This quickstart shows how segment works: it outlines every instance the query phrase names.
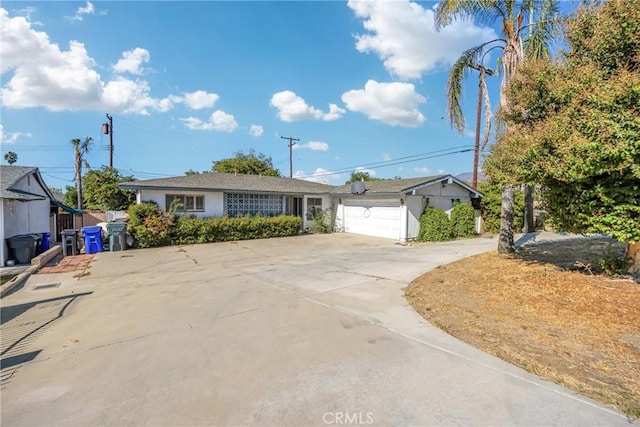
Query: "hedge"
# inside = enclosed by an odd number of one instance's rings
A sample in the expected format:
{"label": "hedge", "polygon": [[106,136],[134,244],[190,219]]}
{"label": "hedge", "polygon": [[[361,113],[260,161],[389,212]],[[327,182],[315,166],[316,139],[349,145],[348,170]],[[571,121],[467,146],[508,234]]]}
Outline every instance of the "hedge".
{"label": "hedge", "polygon": [[444,241],[451,240],[453,236],[452,232],[451,223],[446,213],[441,209],[435,207],[427,206],[424,211],[419,220],[420,228],[417,240],[425,242],[428,241]]}
{"label": "hedge", "polygon": [[294,216],[282,215],[270,217],[260,216],[225,217],[219,218],[210,217],[206,218],[183,216],[176,216],[163,212],[155,202],[144,202],[130,207],[129,212],[130,219],[129,228],[137,247],[144,248],[162,246],[173,244],[188,244],[218,242],[293,236],[300,232],[302,225],[302,218]]}

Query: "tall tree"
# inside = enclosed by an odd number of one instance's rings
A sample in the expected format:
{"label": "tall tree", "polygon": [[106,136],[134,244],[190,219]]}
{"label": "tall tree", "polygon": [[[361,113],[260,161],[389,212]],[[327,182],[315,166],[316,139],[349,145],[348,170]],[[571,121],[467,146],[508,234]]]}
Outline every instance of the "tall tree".
{"label": "tall tree", "polygon": [[77,206],[78,210],[83,210],[82,178],[82,168],[83,164],[89,167],[89,166],[84,157],[88,152],[90,148],[90,144],[94,140],[90,137],[85,137],[85,140],[76,139],[72,139],[71,142],[74,148],[75,166],[75,173],[77,196]]}
{"label": "tall tree", "polygon": [[[508,106],[501,113],[509,127],[492,148],[485,165],[492,175],[522,182],[539,182],[543,187],[546,207],[558,229],[581,233],[593,233],[610,235],[631,245],[640,241],[640,108],[640,3],[636,0],[610,0],[592,8],[582,7],[574,18],[569,20],[567,38],[570,45],[561,62],[546,60],[527,63],[521,68],[518,76],[511,81],[507,91]],[[635,261],[640,267],[640,252]]]}
{"label": "tall tree", "polygon": [[10,151],[6,153],[5,152],[4,158],[6,162],[10,164],[8,165],[12,165],[17,162],[18,157],[16,152]]}
{"label": "tall tree", "polygon": [[103,166],[100,170],[89,170],[83,177],[83,195],[85,207],[89,209],[110,210],[126,210],[130,205],[135,203],[136,199],[135,191],[127,190],[123,190],[118,187],[118,184],[123,182],[136,181],[135,177],[121,175],[117,169],[107,166]]}
{"label": "tall tree", "polygon": [[245,153],[241,150],[235,153],[233,157],[219,160],[213,162],[212,171],[222,173],[231,173],[255,175],[276,176],[281,176],[280,171],[273,167],[272,159],[262,153],[256,153],[254,149],[250,149],[248,153]]}
{"label": "tall tree", "polygon": [[347,184],[357,181],[377,181],[382,180],[379,178],[370,176],[370,173],[367,171],[354,171],[353,173],[352,171],[350,178],[344,183]]}
{"label": "tall tree", "polygon": [[[500,100],[500,108],[506,107],[508,101],[504,95],[504,90],[525,58],[549,55],[549,45],[554,34],[557,10],[557,0],[443,0],[438,5],[435,17],[436,28],[440,29],[458,19],[473,19],[478,22],[492,25],[499,20],[502,37],[482,44],[463,53],[451,72],[448,87],[448,110],[451,123],[459,130],[464,130],[464,120],[461,108],[461,83],[465,74],[464,70],[475,65],[483,66],[482,59],[486,52],[496,48],[502,51],[500,61],[502,74]],[[514,251],[513,197],[514,197],[513,183],[505,183],[503,194],[503,212],[498,252],[507,253]],[[533,208],[531,202],[524,216],[529,218],[529,226],[533,218]]]}

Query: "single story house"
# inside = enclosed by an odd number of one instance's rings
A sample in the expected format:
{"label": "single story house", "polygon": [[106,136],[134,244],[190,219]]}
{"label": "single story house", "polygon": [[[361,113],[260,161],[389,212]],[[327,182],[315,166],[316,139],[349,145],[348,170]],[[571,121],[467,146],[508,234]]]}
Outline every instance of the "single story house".
{"label": "single story house", "polygon": [[21,234],[42,233],[51,231],[50,215],[51,211],[51,200],[55,198],[44,182],[37,167],[12,166],[0,165],[0,197],[2,204],[0,211],[0,266],[4,267],[7,260],[11,258],[8,244],[6,239]]}
{"label": "single story house", "polygon": [[[335,230],[388,238],[403,241],[417,237],[419,229],[418,220],[427,204],[450,211],[456,201],[475,204],[483,196],[480,192],[451,175],[442,175],[431,177],[358,182],[341,186],[336,186],[290,178],[220,173],[215,172],[176,177],[129,182],[120,184],[121,189],[136,190],[138,203],[145,201],[155,201],[163,210],[169,210],[174,201],[179,203],[183,211],[192,215],[207,217],[233,216],[259,213],[264,215],[288,214],[303,217],[303,230],[310,226],[312,210],[331,210],[335,219]],[[479,230],[479,214],[477,227]]]}

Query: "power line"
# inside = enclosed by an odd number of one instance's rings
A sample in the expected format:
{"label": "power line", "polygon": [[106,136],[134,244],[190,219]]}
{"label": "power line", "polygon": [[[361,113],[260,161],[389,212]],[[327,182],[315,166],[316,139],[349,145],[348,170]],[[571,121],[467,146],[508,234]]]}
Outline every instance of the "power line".
{"label": "power line", "polygon": [[[473,151],[473,148],[468,148],[456,151],[441,153],[448,150],[440,150],[429,153],[424,153],[421,155],[416,155],[408,156],[397,159],[384,162],[380,162],[367,164],[362,164],[357,166],[339,169],[320,173],[303,175],[298,176],[298,178],[306,178],[330,175],[348,172],[350,172],[360,167],[373,167],[380,168],[402,164],[439,157]],[[424,154],[430,154],[433,153],[440,153],[442,154],[429,155],[425,156]],[[468,145],[461,147],[470,147]],[[410,159],[408,160],[402,160],[404,159]],[[422,156],[424,157],[417,157]]]}

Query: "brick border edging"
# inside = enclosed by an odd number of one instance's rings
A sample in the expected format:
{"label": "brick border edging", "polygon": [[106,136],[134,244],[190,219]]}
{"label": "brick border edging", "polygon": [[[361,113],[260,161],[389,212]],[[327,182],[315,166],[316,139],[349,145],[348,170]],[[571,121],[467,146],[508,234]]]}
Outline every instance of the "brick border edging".
{"label": "brick border edging", "polygon": [[29,277],[52,259],[62,252],[62,246],[56,245],[45,252],[35,257],[31,261],[31,266],[24,271],[13,278],[9,281],[1,285],[0,290],[0,297],[4,296],[18,286],[24,283]]}

